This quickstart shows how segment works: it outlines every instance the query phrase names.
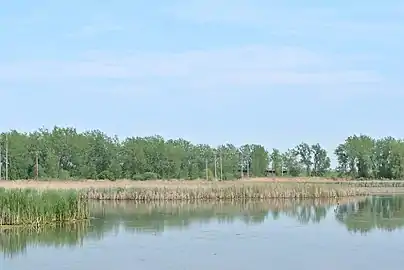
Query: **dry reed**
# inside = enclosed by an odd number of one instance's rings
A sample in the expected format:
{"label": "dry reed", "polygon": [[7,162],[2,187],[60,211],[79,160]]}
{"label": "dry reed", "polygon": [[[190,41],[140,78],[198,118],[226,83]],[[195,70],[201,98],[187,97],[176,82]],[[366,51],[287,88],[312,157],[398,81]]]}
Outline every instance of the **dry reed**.
{"label": "dry reed", "polygon": [[97,189],[93,188],[87,189],[86,194],[89,199],[102,200],[125,200],[148,201],[165,201],[182,200],[186,201],[201,200],[228,200],[251,199],[291,198],[334,198],[369,195],[369,192],[364,189],[353,187],[345,187],[341,185],[297,183],[299,184],[256,183],[254,184],[224,184],[218,183],[216,184],[206,184],[195,186],[180,185],[176,186],[160,186],[117,188],[113,188]]}
{"label": "dry reed", "polygon": [[404,188],[404,181],[397,181],[385,180],[381,181],[377,180],[368,180],[364,181],[353,181],[335,182],[338,184],[349,187],[368,188]]}

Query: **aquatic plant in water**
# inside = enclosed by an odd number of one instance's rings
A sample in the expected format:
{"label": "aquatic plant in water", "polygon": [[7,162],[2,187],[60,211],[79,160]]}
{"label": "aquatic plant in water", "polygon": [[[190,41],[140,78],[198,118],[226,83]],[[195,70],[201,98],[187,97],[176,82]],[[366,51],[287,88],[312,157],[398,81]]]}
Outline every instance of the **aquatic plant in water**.
{"label": "aquatic plant in water", "polygon": [[149,201],[164,200],[168,201],[173,200],[207,200],[252,199],[287,198],[335,198],[353,196],[369,195],[366,190],[354,187],[346,187],[339,185],[323,185],[303,183],[295,184],[287,184],[268,183],[264,184],[216,184],[193,186],[182,185],[174,186],[156,186],[124,188],[88,189],[86,193],[89,199],[104,200],[126,200]]}
{"label": "aquatic plant in water", "polygon": [[87,219],[89,215],[88,199],[80,192],[69,190],[46,190],[42,191],[31,189],[0,189],[0,226],[5,225],[40,225],[59,222],[73,221]]}

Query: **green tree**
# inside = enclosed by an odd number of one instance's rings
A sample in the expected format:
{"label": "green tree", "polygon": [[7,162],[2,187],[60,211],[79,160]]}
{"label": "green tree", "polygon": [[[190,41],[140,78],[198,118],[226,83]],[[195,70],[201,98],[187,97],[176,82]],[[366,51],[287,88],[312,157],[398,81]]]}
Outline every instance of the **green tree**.
{"label": "green tree", "polygon": [[[274,169],[277,176],[282,175],[282,169],[285,168],[289,176],[311,175],[324,176],[330,169],[330,159],[326,151],[318,144],[310,145],[303,143],[283,153],[274,148],[270,155],[263,145],[247,144],[239,147],[229,144],[213,147],[206,144],[194,144],[183,139],[174,139],[166,140],[160,136],[138,137],[130,137],[120,140],[115,136],[109,136],[98,130],[79,132],[73,127],[55,127],[49,130],[42,128],[29,133],[12,130],[0,135],[0,145],[3,150],[6,145],[5,138],[7,133],[8,141],[8,179],[24,179],[36,177],[36,161],[38,156],[40,178],[79,179],[117,179],[124,178],[138,180],[144,180],[153,178],[168,179],[195,179],[206,178],[213,179],[216,159],[218,178],[223,171],[223,179],[235,179],[241,176],[240,169],[248,170],[252,177],[264,176],[269,165]],[[345,141],[337,146],[334,152],[338,165],[336,169],[340,176],[355,178],[404,179],[404,140],[390,137],[375,139],[362,134],[349,136]],[[5,151],[2,151],[2,177],[5,178]]]}
{"label": "green tree", "polygon": [[269,154],[265,149],[263,146],[254,144],[250,146],[251,152],[251,168],[252,176],[258,177],[262,177],[266,175],[266,170],[268,169],[269,161]]}
{"label": "green tree", "polygon": [[306,143],[301,143],[296,147],[296,151],[299,157],[300,157],[300,161],[305,167],[307,177],[308,176],[310,176],[313,163],[312,158],[313,160],[312,153],[312,148]]}
{"label": "green tree", "polygon": [[287,174],[294,177],[298,176],[302,173],[303,169],[302,165],[298,159],[298,155],[300,155],[293,149],[288,149],[283,155],[283,163],[287,171]]}
{"label": "green tree", "polygon": [[376,166],[375,168],[376,163],[375,148],[375,140],[368,136],[364,135],[359,136],[355,135],[347,138],[344,144],[338,146],[335,152],[337,158],[340,163],[340,170],[344,169],[346,174],[351,177],[370,178],[378,175]]}
{"label": "green tree", "polygon": [[274,170],[276,176],[281,176],[283,171],[282,156],[281,152],[277,149],[273,148],[272,153],[270,155],[270,160],[272,165],[272,169]]}
{"label": "green tree", "polygon": [[315,176],[325,176],[326,174],[329,170],[331,166],[331,161],[327,154],[326,150],[321,147],[320,144],[315,144],[311,146],[311,147],[313,155],[313,168],[312,175]]}

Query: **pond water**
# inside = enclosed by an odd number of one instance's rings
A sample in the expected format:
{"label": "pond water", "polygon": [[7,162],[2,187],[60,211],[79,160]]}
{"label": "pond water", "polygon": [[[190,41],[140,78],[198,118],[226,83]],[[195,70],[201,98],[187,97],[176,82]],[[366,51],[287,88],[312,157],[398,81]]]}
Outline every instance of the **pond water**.
{"label": "pond water", "polygon": [[353,199],[341,202],[338,206],[336,201],[318,200],[299,201],[283,200],[236,202],[192,203],[155,203],[145,204],[130,202],[93,202],[91,207],[93,220],[66,226],[45,228],[40,231],[24,229],[0,230],[0,269],[11,270],[24,270],[39,269],[43,270],[66,269],[78,270],[145,269],[149,270],[172,269],[201,270],[300,269],[320,270],[381,269],[402,269],[404,261],[404,196],[378,196],[365,199]]}

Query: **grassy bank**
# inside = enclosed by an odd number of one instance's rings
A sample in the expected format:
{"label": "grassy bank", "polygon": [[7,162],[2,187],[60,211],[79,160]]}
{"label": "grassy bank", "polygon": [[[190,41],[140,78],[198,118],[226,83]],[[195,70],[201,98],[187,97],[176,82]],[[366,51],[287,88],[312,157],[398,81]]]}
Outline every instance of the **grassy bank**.
{"label": "grassy bank", "polygon": [[51,223],[60,222],[73,221],[87,219],[89,215],[88,200],[79,192],[71,190],[50,190],[40,191],[32,189],[8,189],[0,188],[0,226],[9,225],[33,225],[37,226]]}

